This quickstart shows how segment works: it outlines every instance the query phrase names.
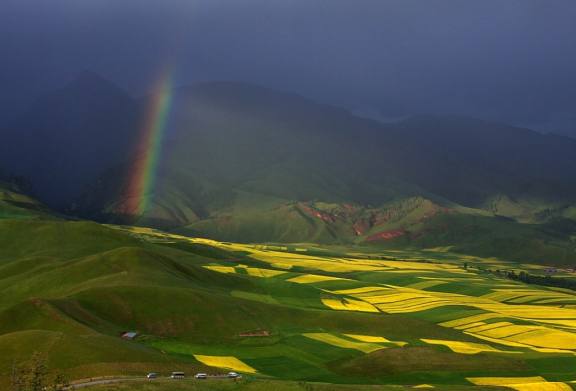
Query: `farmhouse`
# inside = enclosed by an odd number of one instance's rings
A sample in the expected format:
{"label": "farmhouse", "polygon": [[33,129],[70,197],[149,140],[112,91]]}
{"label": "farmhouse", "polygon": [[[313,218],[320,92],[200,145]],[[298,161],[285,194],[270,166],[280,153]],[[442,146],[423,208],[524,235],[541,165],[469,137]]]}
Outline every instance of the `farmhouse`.
{"label": "farmhouse", "polygon": [[127,331],[129,332],[124,332],[121,334],[121,338],[128,340],[132,340],[136,338],[138,335],[138,333],[134,331]]}

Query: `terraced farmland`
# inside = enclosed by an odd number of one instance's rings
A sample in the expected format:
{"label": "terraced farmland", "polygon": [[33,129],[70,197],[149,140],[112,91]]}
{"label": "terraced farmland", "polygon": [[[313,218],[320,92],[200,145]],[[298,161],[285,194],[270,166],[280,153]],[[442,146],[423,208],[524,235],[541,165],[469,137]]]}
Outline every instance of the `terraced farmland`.
{"label": "terraced farmland", "polygon": [[[394,351],[400,357],[411,350],[427,347],[440,354],[450,354],[482,360],[496,360],[502,367],[484,370],[471,364],[470,370],[411,372],[411,382],[433,382],[446,381],[447,372],[451,382],[470,383],[471,373],[509,373],[495,378],[527,378],[534,384],[533,377],[526,374],[542,375],[543,368],[554,368],[543,381],[558,381],[567,387],[576,377],[572,369],[576,362],[576,309],[570,307],[576,298],[573,292],[528,285],[499,278],[480,271],[479,265],[517,266],[499,260],[457,256],[444,251],[408,252],[393,251],[376,254],[331,253],[331,249],[325,249],[326,255],[319,255],[319,249],[306,250],[303,244],[296,252],[288,246],[254,246],[169,236],[173,239],[203,244],[243,255],[242,263],[233,259],[208,263],[204,268],[220,273],[243,275],[266,287],[299,284],[309,288],[297,307],[317,310],[384,318],[398,322],[398,329],[370,328],[370,333],[357,334],[337,326],[331,329],[319,323],[317,330],[278,330],[269,342],[240,340],[234,349],[241,358],[252,362],[259,373],[277,375],[268,371],[267,366],[275,363],[272,351],[279,352],[289,346],[283,355],[295,348],[300,350],[292,359],[309,366],[317,366],[342,376],[335,362],[355,361],[359,355],[390,350],[390,360],[395,360]],[[406,374],[384,368],[371,379],[404,381]],[[291,298],[271,295],[277,304],[289,307],[296,304]],[[405,319],[423,322],[418,329],[400,326]],[[216,348],[190,345],[190,349],[211,350]],[[157,346],[170,349],[165,341],[156,341]],[[439,334],[450,335],[450,338],[432,338]],[[538,266],[528,265],[525,270],[537,270]],[[336,359],[329,362],[318,355]]]}
{"label": "terraced farmland", "polygon": [[[22,223],[0,227],[7,236],[0,268],[0,352],[0,372],[6,380],[12,360],[27,358],[35,349],[47,353],[50,365],[64,370],[73,378],[101,375],[142,375],[149,371],[203,371],[215,374],[232,370],[244,373],[248,378],[350,384],[376,384],[447,387],[488,387],[496,385],[516,389],[570,389],[576,378],[576,295],[572,291],[519,283],[485,271],[486,267],[540,270],[536,265],[522,266],[497,260],[462,256],[442,250],[377,252],[356,247],[353,252],[337,247],[323,248],[311,245],[247,245],[181,236],[143,228],[108,226],[78,222],[52,222],[34,225],[48,237],[42,246],[24,251],[17,244]],[[119,338],[125,330],[137,331],[138,337],[130,342]],[[98,246],[78,246],[83,240],[98,236]],[[31,259],[40,264],[32,271],[27,269]],[[44,284],[47,278],[60,284]]]}

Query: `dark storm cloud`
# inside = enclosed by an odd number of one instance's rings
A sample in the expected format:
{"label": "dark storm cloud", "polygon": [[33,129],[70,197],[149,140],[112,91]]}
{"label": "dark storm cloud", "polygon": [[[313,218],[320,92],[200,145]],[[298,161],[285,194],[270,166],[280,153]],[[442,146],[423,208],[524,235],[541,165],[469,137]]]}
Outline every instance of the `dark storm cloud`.
{"label": "dark storm cloud", "polygon": [[92,69],[138,94],[145,91],[166,63],[174,62],[178,71],[178,83],[220,79],[248,81],[302,93],[316,99],[387,117],[424,113],[469,115],[548,129],[568,130],[576,124],[576,2],[571,0],[221,0],[4,0],[0,6],[0,81],[5,87],[0,94],[4,107],[65,81],[82,69]]}

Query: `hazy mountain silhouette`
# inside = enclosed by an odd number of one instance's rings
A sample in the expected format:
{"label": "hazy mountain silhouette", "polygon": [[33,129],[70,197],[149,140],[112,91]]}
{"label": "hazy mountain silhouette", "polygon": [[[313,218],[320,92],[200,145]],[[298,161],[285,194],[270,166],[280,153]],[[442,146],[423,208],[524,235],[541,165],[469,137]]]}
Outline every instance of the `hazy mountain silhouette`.
{"label": "hazy mountain silhouette", "polygon": [[[539,239],[543,233],[512,226],[576,218],[573,206],[576,199],[576,141],[567,138],[479,120],[425,116],[415,117],[396,123],[386,124],[356,116],[341,108],[320,104],[299,96],[244,83],[212,82],[175,89],[156,185],[149,197],[151,206],[142,216],[126,216],[126,187],[133,174],[135,147],[151,97],[134,100],[114,84],[87,72],[65,87],[37,101],[24,117],[10,127],[18,146],[1,153],[9,170],[29,177],[40,200],[79,216],[108,221],[156,225],[229,240],[258,241],[306,241],[386,242],[399,240],[449,242],[445,234],[470,225],[496,224],[494,229]],[[470,238],[452,238],[463,243]],[[448,217],[450,224],[437,222]],[[462,221],[453,216],[467,216]]]}
{"label": "hazy mountain silhouette", "polygon": [[29,178],[33,185],[35,192],[47,203],[62,208],[87,185],[93,181],[108,167],[125,159],[132,145],[139,119],[137,102],[114,84],[91,72],[83,72],[73,81],[61,89],[46,95],[39,99],[22,115],[17,120],[5,125],[8,143],[3,143],[0,147],[0,162],[7,170]]}

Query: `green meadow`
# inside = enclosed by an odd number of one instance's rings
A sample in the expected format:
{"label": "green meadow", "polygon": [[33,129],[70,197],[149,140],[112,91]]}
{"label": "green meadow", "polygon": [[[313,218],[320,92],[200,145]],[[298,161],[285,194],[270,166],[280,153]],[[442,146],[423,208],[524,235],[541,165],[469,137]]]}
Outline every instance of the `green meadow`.
{"label": "green meadow", "polygon": [[[185,381],[181,382],[168,381],[150,382],[142,384],[135,383],[125,384],[107,385],[95,387],[92,389],[102,391],[199,391],[266,391],[270,390],[285,391],[369,391],[373,390],[386,391],[411,389],[409,388],[400,386],[350,385],[340,385],[320,383],[299,382],[266,380],[251,380],[233,383],[229,381],[210,381],[206,382],[200,381],[191,382]],[[444,386],[443,389],[450,391],[462,391],[471,390],[475,391],[492,390],[504,390],[504,388],[497,387],[465,386]]]}
{"label": "green meadow", "polygon": [[[277,244],[248,245],[195,238],[145,228],[101,225],[83,221],[7,219],[0,221],[0,377],[6,385],[14,362],[25,362],[35,351],[45,354],[49,366],[75,380],[101,376],[142,376],[153,371],[166,375],[173,371],[184,371],[190,377],[197,372],[221,374],[233,371],[245,374],[244,382],[133,383],[94,387],[103,390],[256,390],[273,388],[279,390],[370,390],[374,384],[395,387],[431,386],[454,390],[497,385],[521,389],[519,385],[536,385],[542,389],[569,389],[576,379],[576,295],[570,290],[520,283],[492,273],[487,269],[526,270],[533,274],[545,273],[545,267],[452,253],[448,247],[423,250],[377,250],[372,248],[302,244],[281,245]],[[128,330],[139,334],[131,341],[120,337]],[[567,279],[571,272],[560,270]]]}

